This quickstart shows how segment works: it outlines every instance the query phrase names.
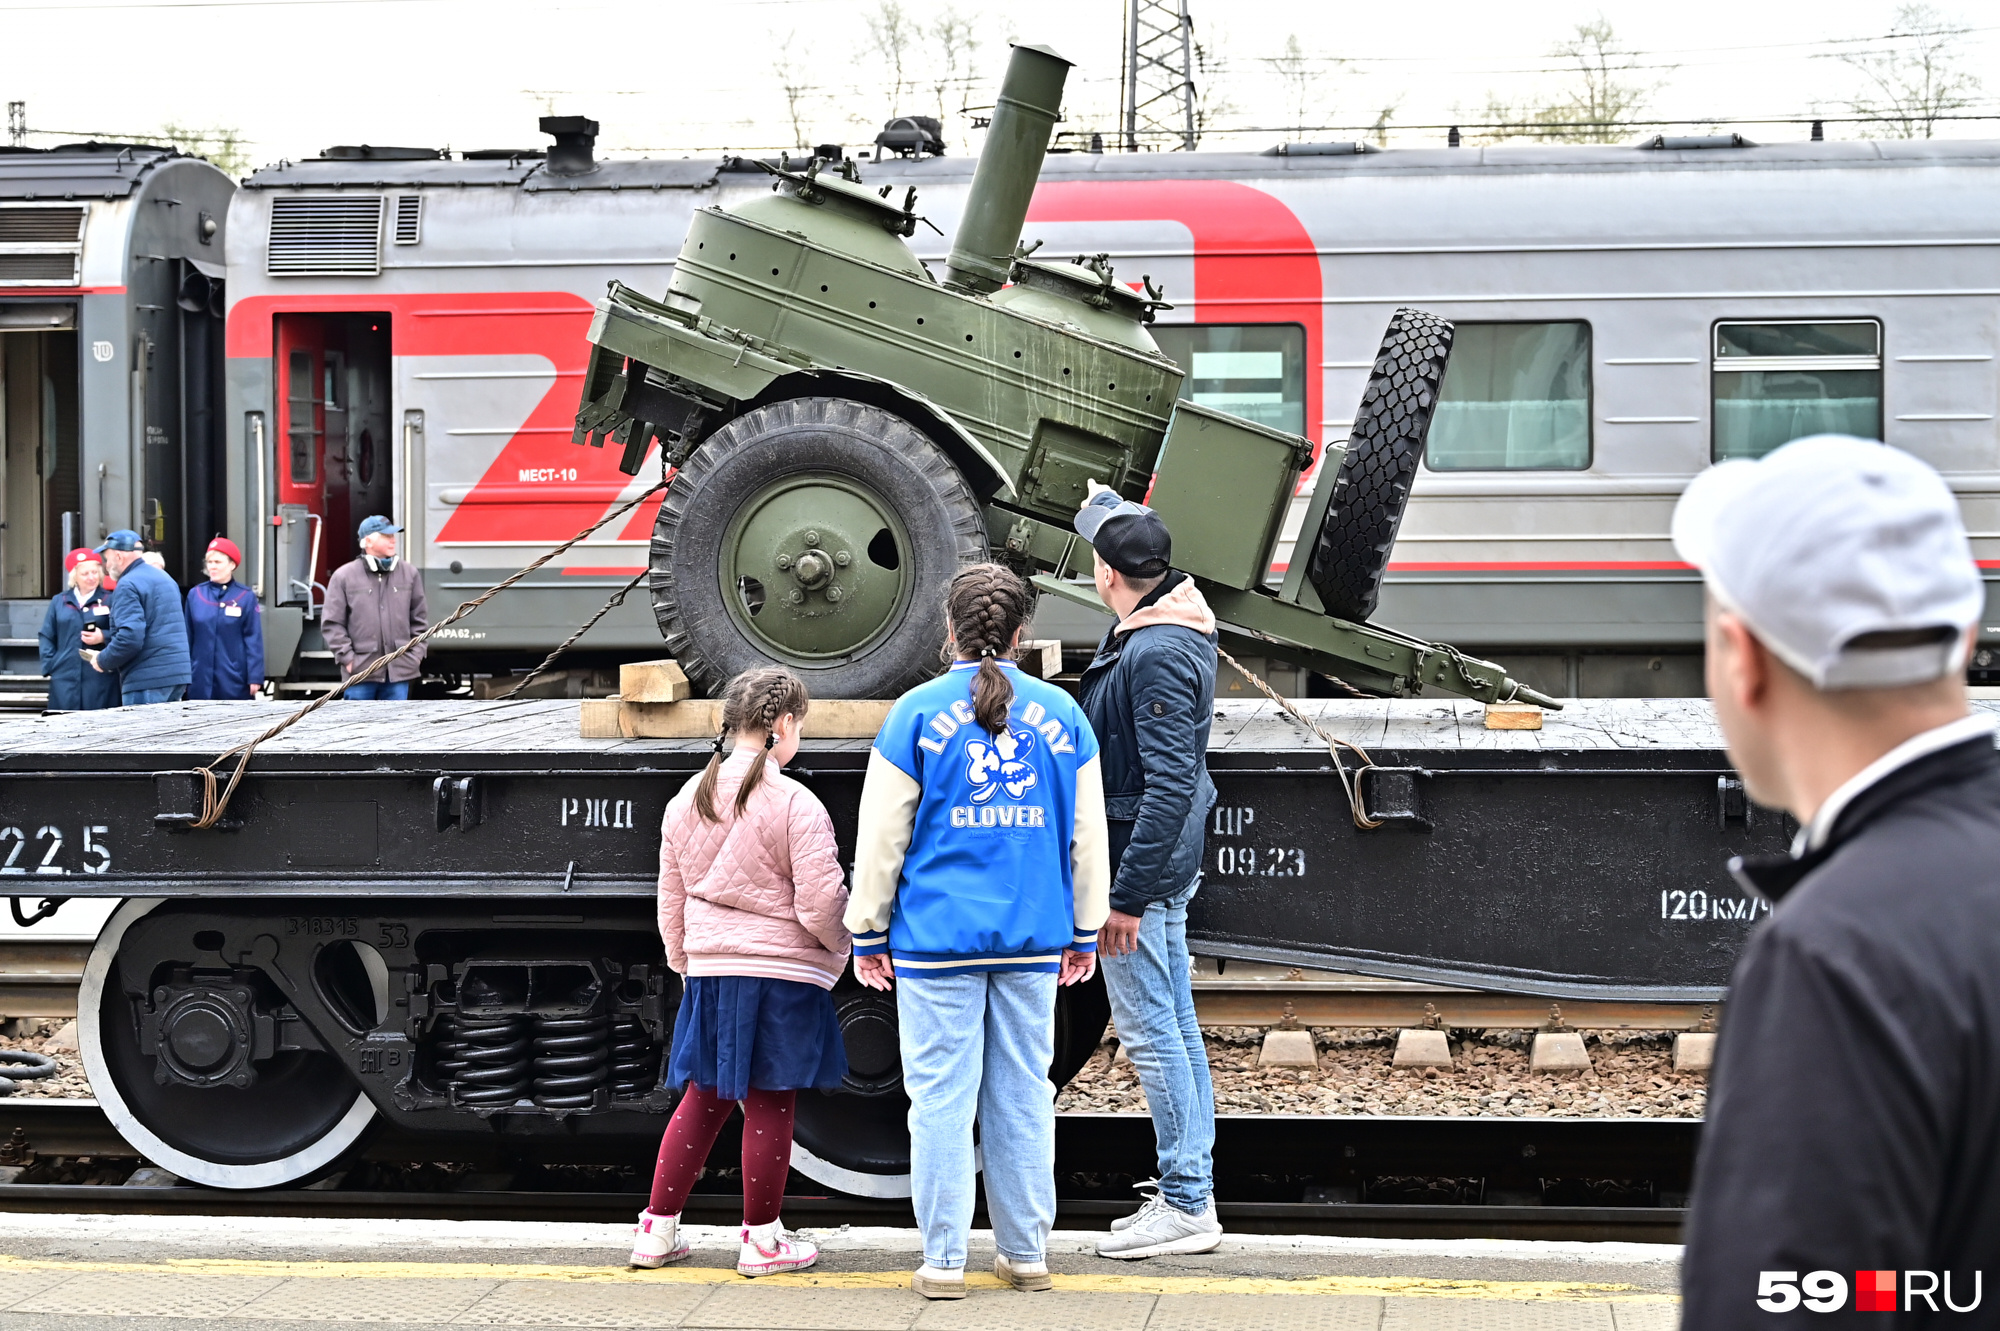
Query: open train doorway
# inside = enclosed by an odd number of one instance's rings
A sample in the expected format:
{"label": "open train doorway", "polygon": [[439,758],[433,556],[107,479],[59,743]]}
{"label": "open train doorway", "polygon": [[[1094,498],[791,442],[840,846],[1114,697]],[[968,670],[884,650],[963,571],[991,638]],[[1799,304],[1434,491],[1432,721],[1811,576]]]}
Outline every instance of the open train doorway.
{"label": "open train doorway", "polygon": [[0,304],[0,497],[0,598],[50,597],[64,585],[63,555],[83,539],[78,424],[78,347],[73,304]]}
{"label": "open train doorway", "polygon": [[277,531],[277,604],[304,606],[308,618],[316,618],[330,571],[353,556],[356,527],[366,515],[392,513],[394,486],[391,422],[391,320],[387,312],[278,315],[276,330],[276,368],[278,388]]}

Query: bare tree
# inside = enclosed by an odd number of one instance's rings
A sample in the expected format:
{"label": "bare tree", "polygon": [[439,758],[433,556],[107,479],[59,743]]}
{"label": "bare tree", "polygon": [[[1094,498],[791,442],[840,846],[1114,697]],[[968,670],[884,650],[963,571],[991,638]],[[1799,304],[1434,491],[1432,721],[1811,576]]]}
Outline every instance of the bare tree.
{"label": "bare tree", "polygon": [[975,64],[980,42],[972,20],[961,15],[954,6],[947,6],[927,31],[937,55],[932,84],[936,101],[936,114],[941,124],[950,124],[948,106],[954,102],[962,105],[966,88],[977,77]]}
{"label": "bare tree", "polygon": [[1496,127],[1479,136],[1490,141],[1521,137],[1560,142],[1616,143],[1631,133],[1632,123],[1658,85],[1633,83],[1627,76],[1640,67],[1641,55],[1619,45],[1612,24],[1600,14],[1595,20],[1577,24],[1571,37],[1551,48],[1550,57],[1573,64],[1576,79],[1562,96],[1521,105],[1509,104],[1490,94],[1480,118]]}
{"label": "bare tree", "polygon": [[773,70],[785,99],[788,121],[791,127],[793,146],[803,148],[808,146],[803,114],[806,101],[813,90],[808,78],[808,68],[795,57],[793,49],[796,34],[794,30],[777,46],[773,62]]}
{"label": "bare tree", "polygon": [[1370,130],[1373,139],[1378,147],[1387,147],[1390,122],[1400,108],[1402,98],[1398,97],[1396,101],[1380,108]]}
{"label": "bare tree", "polygon": [[[1316,85],[1313,58],[1308,55],[1296,34],[1288,34],[1281,55],[1262,59],[1278,78],[1284,97],[1284,109],[1288,126],[1296,133],[1303,133],[1309,123]],[[1336,67],[1346,62],[1335,59],[1332,64]]]}
{"label": "bare tree", "polygon": [[878,0],[876,9],[865,17],[870,46],[887,64],[889,77],[889,116],[904,114],[903,100],[913,89],[910,67],[920,33],[919,25],[904,10],[899,0]]}
{"label": "bare tree", "polygon": [[1905,3],[1898,8],[1892,27],[1890,47],[1884,51],[1845,53],[1839,58],[1862,73],[1873,91],[1848,102],[1855,115],[1880,117],[1886,136],[1907,139],[1932,138],[1938,118],[1969,105],[1982,86],[1980,80],[1962,67],[1961,37],[1970,29],[1961,21],[1947,18],[1927,3]]}
{"label": "bare tree", "polygon": [[240,176],[248,171],[250,164],[248,151],[239,129],[232,127],[213,127],[202,129],[167,121],[156,136],[148,136],[151,140],[169,145],[189,154],[205,157],[211,164],[231,176]]}

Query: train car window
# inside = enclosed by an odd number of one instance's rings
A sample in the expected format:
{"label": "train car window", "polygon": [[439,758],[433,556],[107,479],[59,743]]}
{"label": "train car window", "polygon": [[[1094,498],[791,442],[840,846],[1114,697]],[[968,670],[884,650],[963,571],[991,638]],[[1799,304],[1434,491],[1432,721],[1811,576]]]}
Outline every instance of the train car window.
{"label": "train car window", "polygon": [[1722,323],[1715,325],[1712,370],[1714,460],[1757,458],[1794,439],[1818,433],[1841,433],[1880,439],[1882,427],[1882,328],[1875,319]]}
{"label": "train car window", "polygon": [[288,443],[290,480],[294,484],[309,484],[316,481],[317,454],[314,415],[315,407],[313,357],[308,350],[293,350],[288,357]]}
{"label": "train car window", "polygon": [[1432,470],[1508,470],[1585,469],[1591,462],[1591,328],[1586,321],[1542,323],[1457,323],[1453,347],[1426,445],[1425,464]]}
{"label": "train car window", "polygon": [[1262,424],[1297,434],[1305,434],[1305,334],[1301,325],[1154,325],[1153,334],[1163,353],[1181,365],[1186,373],[1179,393],[1182,398]]}

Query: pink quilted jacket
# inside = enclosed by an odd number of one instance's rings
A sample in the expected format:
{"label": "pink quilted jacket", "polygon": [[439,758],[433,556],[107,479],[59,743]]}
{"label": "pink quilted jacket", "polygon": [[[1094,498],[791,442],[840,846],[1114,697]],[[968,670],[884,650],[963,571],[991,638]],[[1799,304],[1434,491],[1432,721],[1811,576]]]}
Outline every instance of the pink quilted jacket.
{"label": "pink quilted jacket", "polygon": [[830,989],[844,969],[851,937],[842,920],[848,896],[836,856],[834,831],[827,811],[808,790],[770,765],[740,818],[734,812],[734,800],[753,753],[741,749],[728,756],[719,773],[714,801],[722,822],[703,820],[693,801],[700,776],[689,779],[670,803],[663,820],[659,883],[659,923],[671,967],[682,975],[746,976],[795,980]]}

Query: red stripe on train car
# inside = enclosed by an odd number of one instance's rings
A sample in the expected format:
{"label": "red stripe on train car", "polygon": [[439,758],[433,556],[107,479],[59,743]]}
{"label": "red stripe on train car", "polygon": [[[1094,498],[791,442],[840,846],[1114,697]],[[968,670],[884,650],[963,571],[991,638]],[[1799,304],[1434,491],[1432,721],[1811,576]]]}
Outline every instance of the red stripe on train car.
{"label": "red stripe on train car", "polygon": [[1289,207],[1271,194],[1239,182],[1216,180],[1043,182],[1035,191],[1028,216],[1030,223],[1168,221],[1187,227],[1193,243],[1195,292],[1184,293],[1199,323],[1229,321],[1225,306],[1258,305],[1261,322],[1298,322],[1306,332],[1306,433],[1314,440],[1316,457],[1322,444],[1321,370],[1324,321],[1322,269],[1310,234]]}
{"label": "red stripe on train car", "polygon": [[[566,539],[597,518],[634,482],[617,469],[618,450],[575,447],[568,442],[579,396],[575,378],[583,372],[591,349],[586,337],[593,304],[573,292],[335,293],[247,297],[231,307],[225,342],[231,357],[268,358],[273,354],[275,315],[380,312],[390,315],[393,356],[536,356],[548,362],[556,380],[506,441],[490,466],[440,528],[435,539],[468,542]],[[561,495],[532,500],[518,494],[521,473],[553,468],[576,471],[578,480],[564,484]]]}
{"label": "red stripe on train car", "polygon": [[1517,572],[1542,571],[1695,571],[1693,566],[1679,561],[1490,561],[1456,562],[1423,561],[1419,562],[1392,562],[1387,566],[1389,572],[1444,572],[1467,571]]}

